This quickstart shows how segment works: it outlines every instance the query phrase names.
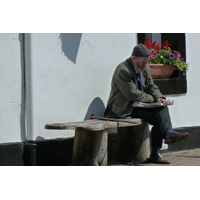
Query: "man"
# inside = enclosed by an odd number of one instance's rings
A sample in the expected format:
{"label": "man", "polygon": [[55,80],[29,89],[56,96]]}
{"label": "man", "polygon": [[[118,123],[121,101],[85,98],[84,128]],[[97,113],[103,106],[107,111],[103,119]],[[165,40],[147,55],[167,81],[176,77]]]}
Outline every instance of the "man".
{"label": "man", "polygon": [[[150,74],[150,68],[148,64],[150,57],[150,53],[144,44],[139,44],[134,47],[131,57],[127,59],[123,62],[118,65],[115,71],[112,79],[110,96],[107,105],[105,112],[105,117],[116,118],[124,118],[128,117],[137,118],[141,118],[148,122],[148,123],[152,125],[151,135],[152,139],[151,154],[148,162],[154,163],[169,164],[170,162],[166,160],[161,156],[159,151],[162,146],[163,138],[166,144],[169,144],[183,141],[189,137],[189,133],[179,133],[172,130],[172,126],[168,108],[168,102],[165,98],[161,93],[159,89],[154,83],[152,78]],[[157,102],[161,102],[165,105],[163,107],[151,108],[139,108],[133,107],[133,102],[144,102],[148,103]]]}

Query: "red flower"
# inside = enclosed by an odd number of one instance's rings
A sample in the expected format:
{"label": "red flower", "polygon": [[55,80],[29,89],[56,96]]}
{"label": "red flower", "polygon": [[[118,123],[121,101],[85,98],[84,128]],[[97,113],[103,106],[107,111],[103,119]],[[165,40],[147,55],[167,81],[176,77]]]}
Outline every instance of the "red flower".
{"label": "red flower", "polygon": [[149,49],[161,50],[159,49],[161,49],[160,44],[156,44],[156,42],[155,40],[152,44],[150,41],[150,38],[147,38],[145,42],[144,41],[144,45]]}
{"label": "red flower", "polygon": [[161,49],[160,44],[157,44],[156,49],[156,50],[160,50]]}
{"label": "red flower", "polygon": [[168,41],[167,39],[164,43],[163,41],[163,45],[162,45],[164,49],[167,49],[169,45],[171,45]]}
{"label": "red flower", "polygon": [[152,44],[152,48],[154,48],[154,50],[156,46],[156,42],[155,40]]}
{"label": "red flower", "polygon": [[152,44],[150,42],[150,38],[147,38],[145,42],[144,43],[145,46],[149,49],[153,48],[152,47]]}

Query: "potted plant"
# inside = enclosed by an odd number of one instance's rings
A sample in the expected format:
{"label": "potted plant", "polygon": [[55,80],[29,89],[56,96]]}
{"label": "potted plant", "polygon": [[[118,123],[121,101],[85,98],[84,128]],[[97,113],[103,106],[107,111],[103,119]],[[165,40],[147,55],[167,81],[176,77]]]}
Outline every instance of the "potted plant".
{"label": "potted plant", "polygon": [[[182,71],[185,76],[187,69],[188,71],[188,65],[181,56],[180,52],[175,50],[171,50],[169,43],[167,39],[162,45],[162,47],[161,49],[160,44],[157,44],[155,40],[152,44],[150,41],[150,38],[147,38],[144,44],[148,49],[151,54],[150,57],[149,65],[151,68],[151,72],[152,78],[166,78],[170,77],[174,70],[174,69],[177,70]],[[165,70],[167,74],[164,74],[166,73],[162,71]]]}

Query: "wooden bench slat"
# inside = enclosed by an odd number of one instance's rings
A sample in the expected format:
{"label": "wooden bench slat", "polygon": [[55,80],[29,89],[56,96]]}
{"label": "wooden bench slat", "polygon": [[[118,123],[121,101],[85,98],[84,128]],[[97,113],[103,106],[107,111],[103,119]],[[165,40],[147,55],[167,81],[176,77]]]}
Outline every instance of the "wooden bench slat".
{"label": "wooden bench slat", "polygon": [[[118,122],[118,127],[122,127],[133,126],[139,125],[143,123],[143,120],[139,118],[132,118],[130,119],[126,119],[127,122]],[[129,124],[128,122],[129,120]]]}
{"label": "wooden bench slat", "polygon": [[98,120],[92,123],[89,123],[81,124],[76,127],[78,129],[83,129],[87,131],[101,131],[106,129],[113,128],[117,127],[117,122],[115,122]]}
{"label": "wooden bench slat", "polygon": [[[110,128],[122,127],[133,126],[142,124],[142,120],[140,119],[132,118],[130,119],[126,119],[126,122],[122,122],[108,121],[100,120],[96,119],[88,120],[80,122],[76,122],[60,123],[47,124],[45,125],[45,129],[62,130],[72,130],[76,128],[81,128],[90,131],[97,131],[104,130]],[[129,121],[130,123],[127,122]]]}
{"label": "wooden bench slat", "polygon": [[62,129],[66,129],[66,130],[70,129],[74,129],[79,125],[89,123],[95,123],[95,119],[94,121],[92,120],[85,120],[87,121],[75,122],[59,123],[47,124],[45,125],[45,129],[55,129],[53,130],[60,129],[58,130]]}

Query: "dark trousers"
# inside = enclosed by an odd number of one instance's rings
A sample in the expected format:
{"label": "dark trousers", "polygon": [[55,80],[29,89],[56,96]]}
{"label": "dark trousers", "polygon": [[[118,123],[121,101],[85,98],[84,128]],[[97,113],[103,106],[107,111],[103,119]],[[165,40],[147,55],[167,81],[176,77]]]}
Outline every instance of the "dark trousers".
{"label": "dark trousers", "polygon": [[155,108],[133,108],[133,110],[130,116],[133,118],[141,118],[153,126],[151,130],[151,138],[152,146],[154,147],[161,148],[163,139],[165,136],[165,132],[168,130],[172,129],[172,126],[170,117],[168,107],[159,107]]}

